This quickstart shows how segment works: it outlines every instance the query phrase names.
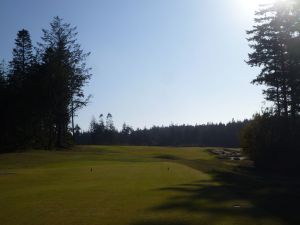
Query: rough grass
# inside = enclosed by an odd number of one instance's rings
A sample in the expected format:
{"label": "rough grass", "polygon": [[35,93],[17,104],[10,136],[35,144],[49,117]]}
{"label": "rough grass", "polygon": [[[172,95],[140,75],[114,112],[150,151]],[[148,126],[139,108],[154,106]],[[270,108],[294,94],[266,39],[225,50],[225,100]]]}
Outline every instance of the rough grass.
{"label": "rough grass", "polygon": [[298,212],[300,196],[299,182],[295,179],[278,177],[267,174],[262,175],[248,169],[241,167],[241,162],[220,161],[203,148],[132,147],[121,146],[81,146],[69,151],[34,151],[0,155],[0,225],[156,225],[261,225],[295,225],[300,224]]}

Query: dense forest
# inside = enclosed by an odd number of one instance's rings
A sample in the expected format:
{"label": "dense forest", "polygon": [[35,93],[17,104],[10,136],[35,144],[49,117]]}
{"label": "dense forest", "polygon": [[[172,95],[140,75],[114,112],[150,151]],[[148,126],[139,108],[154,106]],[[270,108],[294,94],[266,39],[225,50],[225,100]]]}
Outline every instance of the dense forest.
{"label": "dense forest", "polygon": [[255,163],[257,167],[269,169],[284,170],[292,170],[300,166],[300,161],[300,58],[300,1],[279,1],[274,4],[261,7],[256,14],[254,28],[247,32],[249,36],[248,40],[250,45],[253,50],[249,55],[247,63],[251,66],[259,67],[261,71],[259,75],[253,80],[253,84],[264,85],[264,98],[274,104],[265,113],[255,115],[251,123],[249,123],[243,131],[242,140],[242,146],[245,152]]}
{"label": "dense forest", "polygon": [[31,40],[29,31],[23,29],[18,32],[15,41],[15,46],[12,53],[13,57],[6,66],[3,60],[0,67],[0,100],[1,104],[0,117],[0,141],[1,151],[8,151],[23,148],[48,148],[46,149],[68,147],[73,142],[71,137],[74,132],[74,126],[73,119],[78,109],[86,105],[88,99],[83,92],[83,87],[89,79],[91,75],[85,63],[87,57],[90,53],[84,53],[76,39],[76,28],[65,22],[60,18],[56,16],[50,24],[50,29],[42,29],[43,35],[40,42],[34,47]]}
{"label": "dense forest", "polygon": [[240,147],[240,132],[249,122],[248,120],[240,121],[233,121],[226,124],[221,123],[215,124],[211,123],[200,125],[185,125],[155,126],[148,129],[147,128],[141,129],[132,129],[129,125],[123,124],[122,129],[119,131],[115,128],[111,114],[108,113],[104,122],[102,113],[99,117],[98,122],[96,119],[92,119],[89,131],[85,132],[81,132],[78,126],[75,127],[75,139],[77,144],[106,144],[139,145],[162,146],[212,146],[235,147]]}

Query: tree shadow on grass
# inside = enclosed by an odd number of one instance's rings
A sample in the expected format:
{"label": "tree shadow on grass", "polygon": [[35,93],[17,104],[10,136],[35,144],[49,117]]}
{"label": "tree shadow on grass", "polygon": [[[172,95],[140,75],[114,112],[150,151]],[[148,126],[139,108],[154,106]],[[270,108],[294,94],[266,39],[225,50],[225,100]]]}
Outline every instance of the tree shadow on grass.
{"label": "tree shadow on grass", "polygon": [[210,162],[206,161],[200,162],[199,160],[195,161],[181,160],[177,162],[209,174],[212,176],[212,180],[202,180],[191,183],[174,186],[170,187],[162,188],[156,191],[172,192],[172,197],[168,199],[162,204],[152,208],[150,210],[155,212],[160,211],[172,211],[177,210],[189,212],[194,212],[214,214],[216,217],[225,216],[248,216],[252,218],[276,218],[285,223],[285,224],[294,225],[300,224],[299,210],[300,198],[300,187],[299,180],[294,178],[281,177],[268,174],[261,174],[256,171],[242,168],[235,166],[233,167],[222,165],[217,161]]}
{"label": "tree shadow on grass", "polygon": [[131,224],[134,225],[189,225],[189,223],[182,221],[173,220],[163,219],[154,219],[156,220],[151,220],[139,221]]}
{"label": "tree shadow on grass", "polygon": [[157,159],[168,160],[179,160],[180,158],[174,155],[168,154],[161,154],[153,156],[153,158]]}

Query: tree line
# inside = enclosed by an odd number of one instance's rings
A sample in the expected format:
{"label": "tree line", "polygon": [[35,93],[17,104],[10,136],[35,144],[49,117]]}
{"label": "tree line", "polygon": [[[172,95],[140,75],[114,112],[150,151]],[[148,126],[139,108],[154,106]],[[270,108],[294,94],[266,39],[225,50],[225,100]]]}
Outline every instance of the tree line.
{"label": "tree line", "polygon": [[28,148],[48,148],[46,149],[68,147],[72,142],[72,137],[75,131],[73,118],[76,114],[77,110],[86,105],[89,97],[86,97],[83,91],[83,87],[91,77],[90,70],[86,65],[86,59],[90,53],[85,53],[81,47],[77,42],[77,35],[76,28],[65,22],[60,17],[54,17],[48,29],[43,29],[41,40],[36,46],[33,46],[29,31],[25,29],[18,31],[15,41],[15,46],[12,52],[12,58],[7,65],[2,61],[0,65],[0,101],[1,105],[0,116],[0,141],[1,151],[8,151],[13,149]]}
{"label": "tree line", "polygon": [[232,121],[228,123],[216,123],[218,124],[211,123],[200,125],[181,125],[159,126],[154,126],[150,128],[139,129],[134,129],[130,126],[124,123],[120,131],[117,130],[114,125],[112,115],[108,113],[105,119],[102,113],[97,120],[93,118],[90,124],[89,130],[82,132],[78,126],[76,127],[75,138],[77,144],[91,144],[96,145],[100,144],[109,145],[113,144],[130,145],[164,146],[205,146],[240,147],[240,132],[249,122],[248,120],[240,121]]}
{"label": "tree line", "polygon": [[254,160],[257,167],[275,170],[292,170],[299,167],[300,163],[300,78],[300,5],[299,1],[288,0],[290,1],[278,1],[271,5],[263,6],[256,12],[255,19],[255,24],[252,29],[247,32],[249,36],[248,41],[253,51],[249,54],[248,65],[261,68],[261,73],[253,80],[253,84],[264,85],[264,89],[263,93],[266,99],[273,104],[263,113],[255,115],[251,123],[247,125],[243,132],[242,139],[242,146],[247,154]]}

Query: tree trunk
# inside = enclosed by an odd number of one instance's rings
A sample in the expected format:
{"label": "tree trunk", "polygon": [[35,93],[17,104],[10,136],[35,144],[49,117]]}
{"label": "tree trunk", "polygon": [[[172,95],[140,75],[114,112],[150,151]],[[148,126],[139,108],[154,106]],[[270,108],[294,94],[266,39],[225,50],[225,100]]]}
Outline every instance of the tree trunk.
{"label": "tree trunk", "polygon": [[58,123],[57,126],[56,142],[56,147],[59,148],[63,147],[62,144],[62,137],[63,133],[61,123]]}
{"label": "tree trunk", "polygon": [[74,103],[72,98],[71,102],[72,100],[71,105],[71,116],[72,130],[72,135],[74,138],[74,128],[75,130],[74,125]]}
{"label": "tree trunk", "polygon": [[280,99],[279,84],[278,79],[276,79],[276,97],[277,111],[277,116],[280,117],[281,115],[281,108]]}

